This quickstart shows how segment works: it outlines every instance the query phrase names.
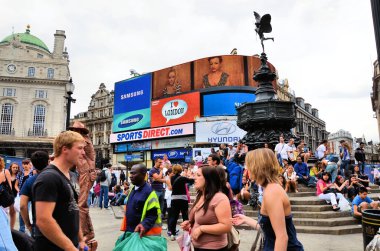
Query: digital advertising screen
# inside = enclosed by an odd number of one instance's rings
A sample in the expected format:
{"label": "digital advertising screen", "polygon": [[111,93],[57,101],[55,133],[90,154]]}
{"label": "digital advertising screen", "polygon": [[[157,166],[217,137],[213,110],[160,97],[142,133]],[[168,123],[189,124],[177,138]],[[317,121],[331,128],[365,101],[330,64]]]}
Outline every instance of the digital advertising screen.
{"label": "digital advertising screen", "polygon": [[150,127],[150,122],[151,112],[150,108],[151,100],[151,88],[152,74],[146,74],[141,76],[140,76],[115,83],[114,104],[113,132],[118,132]]}
{"label": "digital advertising screen", "polygon": [[151,127],[155,127],[171,125],[193,122],[200,116],[200,95],[198,91],[191,93],[175,96],[168,98],[152,101],[151,110]]}
{"label": "digital advertising screen", "polygon": [[235,107],[239,106],[243,103],[248,102],[254,102],[256,97],[254,93],[228,92],[229,93],[224,93],[204,94],[202,98],[203,102],[203,116],[207,117],[208,116],[219,116],[228,115],[233,116],[238,114]]}
{"label": "digital advertising screen", "polygon": [[[153,91],[152,95],[153,99],[157,99],[180,94],[194,90],[198,90],[213,87],[236,86],[248,86],[257,87],[258,83],[253,78],[254,73],[258,71],[261,66],[261,61],[258,55],[253,56],[233,55],[221,55],[217,56],[212,56],[169,67],[153,72],[153,80],[152,85]],[[268,67],[274,72],[276,72],[275,66],[268,62]],[[276,89],[276,79],[272,82]]]}

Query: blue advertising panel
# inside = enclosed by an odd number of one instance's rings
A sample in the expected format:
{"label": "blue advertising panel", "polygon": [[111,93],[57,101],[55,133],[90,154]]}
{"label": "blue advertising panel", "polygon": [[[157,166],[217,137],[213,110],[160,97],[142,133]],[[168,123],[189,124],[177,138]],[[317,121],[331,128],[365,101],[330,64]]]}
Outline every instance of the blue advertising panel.
{"label": "blue advertising panel", "polygon": [[151,97],[151,88],[152,74],[146,74],[141,76],[119,82],[115,83],[114,106],[114,111],[113,132],[118,132],[150,127],[150,121],[151,113],[150,109]]}
{"label": "blue advertising panel", "polygon": [[127,144],[125,143],[123,144],[115,144],[115,153],[127,152]]}
{"label": "blue advertising panel", "polygon": [[212,116],[233,115],[237,115],[236,106],[240,106],[242,103],[249,102],[254,102],[256,97],[254,93],[230,92],[228,93],[223,93],[207,94],[203,95],[203,116]]}
{"label": "blue advertising panel", "polygon": [[147,141],[145,142],[139,142],[129,143],[127,144],[128,148],[128,151],[139,151],[150,150],[152,145],[152,143],[151,141]]}
{"label": "blue advertising panel", "polygon": [[192,152],[193,151],[182,148],[182,149],[169,150],[169,149],[158,150],[152,151],[152,160],[154,160],[159,157],[161,158],[165,155],[163,154],[167,154],[169,160],[170,159],[185,159],[186,156],[192,156]]}

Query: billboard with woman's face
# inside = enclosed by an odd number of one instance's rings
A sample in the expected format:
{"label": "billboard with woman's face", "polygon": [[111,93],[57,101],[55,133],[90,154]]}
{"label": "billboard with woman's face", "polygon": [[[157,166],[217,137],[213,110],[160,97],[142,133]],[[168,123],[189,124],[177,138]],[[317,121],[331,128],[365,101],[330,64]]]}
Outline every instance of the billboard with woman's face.
{"label": "billboard with woman's face", "polygon": [[[153,79],[152,83],[153,95],[152,99],[157,99],[171,96],[194,90],[213,87],[232,86],[250,86],[257,87],[257,82],[253,80],[254,71],[255,72],[259,70],[261,63],[259,56],[224,55],[220,56],[214,56],[200,59],[186,63],[174,66],[153,72]],[[268,63],[269,67],[272,71],[276,71],[272,64]],[[274,81],[273,85],[276,86]]]}
{"label": "billboard with woman's face", "polygon": [[192,90],[191,83],[191,62],[167,68],[154,72],[153,85],[152,83],[153,89],[153,98],[159,98],[182,93],[187,92]]}

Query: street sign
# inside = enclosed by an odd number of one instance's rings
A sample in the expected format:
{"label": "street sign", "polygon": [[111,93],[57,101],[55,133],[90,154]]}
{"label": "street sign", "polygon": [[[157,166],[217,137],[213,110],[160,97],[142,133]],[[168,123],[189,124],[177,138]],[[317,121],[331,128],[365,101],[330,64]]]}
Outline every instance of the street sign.
{"label": "street sign", "polygon": [[125,160],[128,161],[132,161],[133,156],[131,155],[125,155]]}

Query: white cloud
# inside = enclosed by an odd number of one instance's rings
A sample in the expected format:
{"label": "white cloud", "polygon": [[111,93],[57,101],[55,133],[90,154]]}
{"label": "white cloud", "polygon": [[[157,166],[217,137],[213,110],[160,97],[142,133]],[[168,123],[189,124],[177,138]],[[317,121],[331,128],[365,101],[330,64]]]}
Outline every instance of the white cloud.
{"label": "white cloud", "polygon": [[43,0],[2,2],[2,21],[0,25],[0,37],[10,35],[13,25],[16,32],[23,32],[27,23],[32,25],[31,32],[45,42],[52,51],[55,29],[66,30],[66,44],[71,60],[70,67],[72,76],[76,86],[74,97],[78,100],[73,106],[73,114],[86,110],[91,96],[103,81],[108,89],[112,89],[115,82],[129,77],[129,69],[133,68],[140,72],[148,72],[211,55],[228,54],[235,46],[240,54],[249,55],[260,53],[260,44],[254,32],[253,9],[261,14],[270,13],[272,17],[273,32],[269,35],[275,37],[275,42],[267,41],[266,48],[269,59],[276,67],[281,78],[288,78],[292,89],[319,110],[320,117],[327,122],[327,130],[334,132],[341,128],[348,130],[355,136],[360,137],[365,134],[368,139],[378,140],[378,134],[376,120],[372,118],[372,110],[369,96],[372,86],[373,62],[376,58],[376,54],[370,1],[338,0],[286,0],[282,1],[270,0],[265,1],[239,0],[198,0],[176,1],[172,0],[150,1],[146,0],[134,1],[66,0],[52,1]]}

